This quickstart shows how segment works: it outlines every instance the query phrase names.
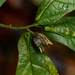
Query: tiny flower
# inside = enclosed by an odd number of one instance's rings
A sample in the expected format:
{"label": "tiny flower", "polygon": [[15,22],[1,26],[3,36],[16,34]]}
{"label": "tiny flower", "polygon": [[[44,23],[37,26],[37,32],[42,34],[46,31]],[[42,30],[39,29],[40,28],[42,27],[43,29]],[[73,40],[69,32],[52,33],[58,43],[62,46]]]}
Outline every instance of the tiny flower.
{"label": "tiny flower", "polygon": [[36,32],[33,36],[33,40],[36,45],[39,49],[42,54],[42,51],[44,51],[44,47],[46,46],[50,47],[47,45],[49,44],[53,45],[53,43],[49,40],[48,39],[45,35],[42,34],[37,32],[37,34]]}

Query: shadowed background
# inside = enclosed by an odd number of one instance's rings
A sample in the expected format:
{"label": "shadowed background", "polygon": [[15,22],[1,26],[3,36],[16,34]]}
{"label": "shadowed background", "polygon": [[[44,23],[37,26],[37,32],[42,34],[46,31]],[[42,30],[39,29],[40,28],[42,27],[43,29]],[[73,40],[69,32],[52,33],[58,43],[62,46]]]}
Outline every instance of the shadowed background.
{"label": "shadowed background", "polygon": [[[18,27],[32,24],[34,21],[34,20],[36,13],[38,7],[41,1],[42,0],[7,0],[0,9],[0,22],[7,25],[10,25]],[[17,31],[9,29],[4,28],[0,28],[0,75],[15,75],[16,71],[17,64],[18,60],[18,53],[17,44],[19,39],[22,34],[23,33],[26,31],[22,30],[17,30]],[[52,47],[51,45],[50,48],[45,47],[45,51],[48,56],[50,57],[57,69],[60,74],[61,75],[75,75],[75,52],[74,52],[65,46],[56,42],[52,40],[51,40],[53,43]],[[66,15],[67,16],[74,16],[74,14],[75,12],[73,12]],[[35,29],[33,28],[34,31],[36,31],[36,29]],[[38,30],[39,30],[38,28],[37,31]]]}

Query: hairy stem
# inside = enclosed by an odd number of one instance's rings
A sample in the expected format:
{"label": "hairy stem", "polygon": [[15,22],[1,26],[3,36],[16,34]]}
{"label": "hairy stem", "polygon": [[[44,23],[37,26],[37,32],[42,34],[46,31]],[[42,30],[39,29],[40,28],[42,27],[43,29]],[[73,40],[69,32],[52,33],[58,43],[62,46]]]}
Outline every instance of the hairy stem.
{"label": "hairy stem", "polygon": [[34,24],[26,26],[20,27],[14,27],[10,25],[10,26],[2,24],[0,24],[0,27],[5,28],[7,28],[15,30],[26,29],[32,27],[38,27],[38,24]]}

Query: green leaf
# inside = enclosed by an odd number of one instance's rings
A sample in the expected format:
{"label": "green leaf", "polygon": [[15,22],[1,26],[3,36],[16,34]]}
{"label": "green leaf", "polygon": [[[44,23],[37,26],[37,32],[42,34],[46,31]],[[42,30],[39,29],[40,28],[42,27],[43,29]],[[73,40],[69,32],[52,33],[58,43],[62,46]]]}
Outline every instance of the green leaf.
{"label": "green leaf", "polygon": [[40,5],[37,12],[35,20],[35,22],[36,20],[38,24],[43,25],[51,24],[55,22],[61,18],[68,13],[74,10],[75,8],[75,0],[43,0]]}
{"label": "green leaf", "polygon": [[[46,27],[45,28],[44,34],[55,41],[56,41],[65,45],[72,49],[74,52],[75,50],[75,17],[65,17],[63,18],[52,25],[50,25]],[[51,29],[52,27],[55,31],[55,32],[49,29]],[[49,27],[50,27],[51,28],[49,28]]]}
{"label": "green leaf", "polygon": [[30,34],[29,32],[26,39],[26,37],[25,34],[23,34],[18,43],[19,55],[19,59],[17,68],[16,75],[59,75],[57,72],[57,71],[51,60],[50,60],[48,56],[47,56],[43,53],[39,53],[34,47],[32,44],[32,40],[30,36],[29,38]]}
{"label": "green leaf", "polygon": [[3,5],[6,0],[0,0],[0,7]]}

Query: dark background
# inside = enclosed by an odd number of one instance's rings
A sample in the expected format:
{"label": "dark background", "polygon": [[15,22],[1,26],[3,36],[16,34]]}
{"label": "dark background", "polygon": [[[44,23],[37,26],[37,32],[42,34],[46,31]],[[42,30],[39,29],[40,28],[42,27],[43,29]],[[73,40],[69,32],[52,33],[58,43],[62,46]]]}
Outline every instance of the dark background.
{"label": "dark background", "polygon": [[[7,0],[0,9],[0,23],[7,24],[5,25],[10,25],[18,27],[32,24],[34,21],[34,20],[36,13],[38,7],[41,1],[42,0]],[[0,75],[15,75],[16,71],[17,64],[18,60],[18,53],[17,44],[19,39],[22,34],[23,33],[26,31],[22,30],[17,30],[17,31],[9,29],[4,28],[0,28]],[[56,42],[52,40],[51,40],[53,43],[53,45],[48,48],[46,46],[45,50],[46,54],[50,57],[57,69],[60,74],[61,75],[75,75],[75,52],[74,52],[65,46]],[[66,15],[67,16],[74,16],[74,14],[75,12],[73,12]]]}

